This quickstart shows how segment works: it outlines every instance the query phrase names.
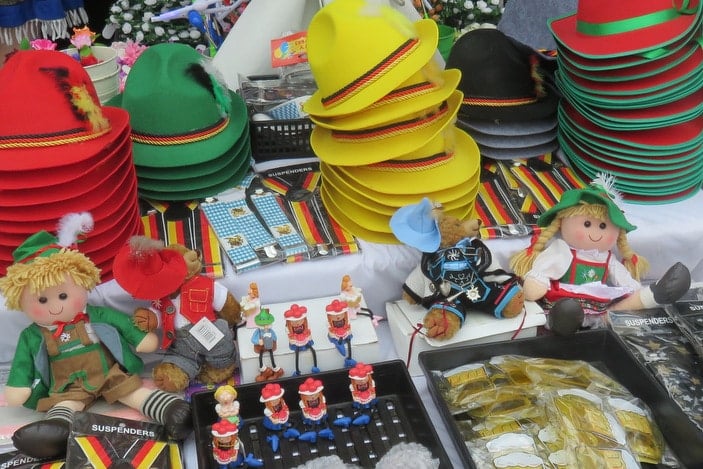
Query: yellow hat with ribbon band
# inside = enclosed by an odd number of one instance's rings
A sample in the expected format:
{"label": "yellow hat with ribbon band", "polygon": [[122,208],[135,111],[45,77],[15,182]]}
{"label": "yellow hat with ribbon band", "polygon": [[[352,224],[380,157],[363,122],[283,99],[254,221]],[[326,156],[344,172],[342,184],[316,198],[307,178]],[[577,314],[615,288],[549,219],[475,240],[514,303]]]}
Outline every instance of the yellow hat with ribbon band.
{"label": "yellow hat with ribbon band", "polygon": [[428,64],[386,95],[361,111],[352,114],[334,117],[323,117],[311,115],[310,119],[317,125],[333,130],[353,130],[373,127],[396,120],[400,116],[412,114],[437,105],[448,99],[458,86],[462,73],[457,69],[439,70],[439,65],[432,59]]}
{"label": "yellow hat with ribbon band", "polygon": [[329,130],[316,125],[311,134],[310,143],[316,155],[324,162],[341,166],[361,166],[380,162],[410,153],[427,144],[455,121],[463,94],[455,90],[448,99],[436,106],[376,127],[347,131]]}
{"label": "yellow hat with ribbon band", "polygon": [[337,173],[359,185],[376,191],[391,194],[426,194],[463,184],[467,186],[478,185],[480,160],[480,154],[476,143],[467,133],[455,127],[449,127],[446,131],[435,137],[431,142],[414,152],[401,157],[363,166],[336,167]]}
{"label": "yellow hat with ribbon band", "polygon": [[311,20],[307,32],[307,51],[309,64],[318,89],[304,105],[302,110],[311,115],[328,117],[354,113],[374,103],[423,67],[437,50],[438,32],[436,23],[430,19],[419,20],[413,23],[400,12],[387,5],[359,0],[335,0],[318,11]]}

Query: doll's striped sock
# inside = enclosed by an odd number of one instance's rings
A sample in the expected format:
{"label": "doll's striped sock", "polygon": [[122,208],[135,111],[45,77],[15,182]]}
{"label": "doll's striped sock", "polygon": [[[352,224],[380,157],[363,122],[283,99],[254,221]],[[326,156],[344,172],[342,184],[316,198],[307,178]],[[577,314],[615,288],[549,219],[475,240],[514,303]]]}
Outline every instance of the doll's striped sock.
{"label": "doll's striped sock", "polygon": [[64,406],[55,406],[48,410],[45,418],[48,419],[64,420],[71,423],[73,418],[74,410],[68,407]]}
{"label": "doll's striped sock", "polygon": [[156,390],[147,397],[142,405],[141,412],[145,415],[160,423],[164,423],[164,413],[166,408],[175,401],[182,399],[179,396],[159,390]]}

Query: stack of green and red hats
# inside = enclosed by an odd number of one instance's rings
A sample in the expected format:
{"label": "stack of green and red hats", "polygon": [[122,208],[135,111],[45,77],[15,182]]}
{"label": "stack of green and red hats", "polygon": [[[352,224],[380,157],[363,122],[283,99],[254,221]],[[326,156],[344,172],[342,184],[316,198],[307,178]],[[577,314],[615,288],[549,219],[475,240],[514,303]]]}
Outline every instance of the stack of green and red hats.
{"label": "stack of green and red hats", "polygon": [[250,169],[251,153],[246,105],[239,95],[227,89],[205,58],[188,45],[177,43],[164,43],[149,47],[140,55],[128,75],[123,92],[110,100],[108,104],[126,109],[130,116],[139,196],[159,201],[181,201],[207,198],[236,186]]}
{"label": "stack of green and red hats", "polygon": [[558,44],[556,83],[563,95],[558,114],[560,147],[573,166],[586,179],[592,179],[599,171],[616,175],[616,187],[628,201],[636,203],[666,203],[695,195],[703,180],[703,52],[701,46],[701,0],[674,2],[667,0],[625,0],[615,3],[602,0],[579,1],[575,14],[550,20],[549,26]]}
{"label": "stack of green and red hats", "polygon": [[94,227],[78,248],[100,268],[103,280],[111,279],[112,261],[118,248],[130,238],[143,231],[137,196],[137,181],[132,156],[129,116],[124,110],[101,105],[91,79],[78,61],[60,51],[38,50],[25,50],[14,53],[0,69],[0,168],[0,275],[4,275],[7,267],[13,263],[13,251],[30,236],[40,231],[57,232],[59,220],[67,213],[90,212]]}
{"label": "stack of green and red hats", "polygon": [[312,19],[308,29],[307,46],[308,58],[318,89],[303,106],[315,125],[311,137],[311,146],[321,161],[322,180],[321,195],[326,209],[339,224],[355,236],[371,242],[398,244],[389,225],[390,217],[399,207],[418,202],[425,196],[443,205],[446,211],[461,218],[475,216],[474,204],[479,182],[479,153],[476,143],[468,134],[454,125],[463,95],[457,88],[461,73],[456,69],[443,70],[434,57],[437,49],[438,33],[436,22],[426,19],[412,22],[388,5],[375,4],[362,0],[337,0],[322,8]]}

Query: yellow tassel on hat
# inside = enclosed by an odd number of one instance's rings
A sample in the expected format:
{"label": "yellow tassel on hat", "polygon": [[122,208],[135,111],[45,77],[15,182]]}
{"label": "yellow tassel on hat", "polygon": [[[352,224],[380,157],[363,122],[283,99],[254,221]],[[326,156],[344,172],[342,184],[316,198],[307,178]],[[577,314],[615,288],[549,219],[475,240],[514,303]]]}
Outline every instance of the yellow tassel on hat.
{"label": "yellow tassel on hat", "polygon": [[544,85],[544,78],[540,71],[539,63],[539,59],[536,55],[531,55],[529,59],[530,63],[530,75],[534,82],[534,90],[536,98],[542,98],[546,96],[546,91]]}
{"label": "yellow tassel on hat", "polygon": [[97,133],[110,129],[110,125],[108,119],[103,115],[101,107],[92,98],[85,85],[75,85],[70,88],[71,98],[72,105],[88,120],[93,131]]}

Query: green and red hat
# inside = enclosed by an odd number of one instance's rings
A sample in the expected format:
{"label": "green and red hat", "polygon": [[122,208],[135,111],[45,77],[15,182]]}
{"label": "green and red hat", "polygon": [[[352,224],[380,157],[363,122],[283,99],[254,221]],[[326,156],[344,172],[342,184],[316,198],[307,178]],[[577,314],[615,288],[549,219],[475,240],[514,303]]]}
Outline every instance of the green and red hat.
{"label": "green and red hat", "polygon": [[564,192],[559,202],[540,216],[537,222],[538,226],[545,227],[549,225],[560,211],[572,207],[582,204],[593,204],[606,206],[610,220],[614,224],[627,232],[633,231],[636,227],[628,222],[623,211],[619,206],[620,194],[612,188],[614,178],[606,175],[600,175],[588,186],[581,189],[574,189]]}

